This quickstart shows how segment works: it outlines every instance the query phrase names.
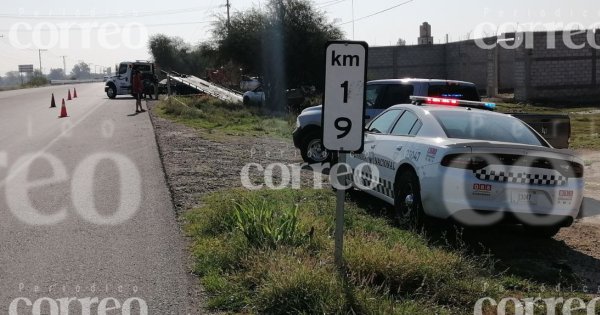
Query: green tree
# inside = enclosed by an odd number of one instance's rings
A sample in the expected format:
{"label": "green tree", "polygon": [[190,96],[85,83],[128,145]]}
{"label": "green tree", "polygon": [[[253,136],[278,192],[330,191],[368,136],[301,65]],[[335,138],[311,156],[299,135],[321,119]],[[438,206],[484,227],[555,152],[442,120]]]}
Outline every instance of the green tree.
{"label": "green tree", "polygon": [[65,77],[64,70],[60,68],[56,68],[58,69],[51,69],[49,75],[48,74],[48,79],[53,80],[63,80]]}
{"label": "green tree", "polygon": [[190,45],[178,37],[170,37],[162,34],[158,34],[151,37],[149,43],[148,47],[155,63],[163,70],[175,71],[188,74],[202,75],[206,68],[213,67],[215,63],[216,50],[208,43],[202,43],[196,46]]}
{"label": "green tree", "polygon": [[72,70],[70,76],[75,79],[87,79],[91,78],[91,73],[90,68],[88,64],[84,62],[80,62],[80,63],[75,65]]}
{"label": "green tree", "polygon": [[19,72],[15,71],[11,71],[6,73],[4,78],[3,83],[6,86],[14,86],[19,85],[21,84],[21,80]]}
{"label": "green tree", "polygon": [[317,10],[309,0],[271,0],[264,11],[254,8],[246,11],[233,14],[229,28],[225,18],[221,17],[214,27],[214,36],[217,43],[220,58],[222,62],[232,61],[244,68],[246,73],[261,74],[264,78],[264,83],[270,108],[274,110],[286,110],[285,90],[288,86],[295,87],[302,85],[314,85],[319,88],[323,88],[323,53],[326,42],[330,40],[340,40],[343,36],[342,31],[328,21],[324,12]]}

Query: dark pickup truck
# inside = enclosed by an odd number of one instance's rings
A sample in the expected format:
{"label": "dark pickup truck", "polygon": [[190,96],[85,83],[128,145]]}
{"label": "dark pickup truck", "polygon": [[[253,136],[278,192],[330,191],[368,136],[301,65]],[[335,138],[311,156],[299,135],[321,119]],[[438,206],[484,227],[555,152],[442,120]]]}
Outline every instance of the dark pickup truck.
{"label": "dark pickup truck", "polygon": [[520,119],[525,122],[534,129],[548,141],[554,148],[561,149],[565,149],[569,148],[569,142],[571,134],[570,116],[563,114],[540,114],[518,113],[508,113],[508,114]]}

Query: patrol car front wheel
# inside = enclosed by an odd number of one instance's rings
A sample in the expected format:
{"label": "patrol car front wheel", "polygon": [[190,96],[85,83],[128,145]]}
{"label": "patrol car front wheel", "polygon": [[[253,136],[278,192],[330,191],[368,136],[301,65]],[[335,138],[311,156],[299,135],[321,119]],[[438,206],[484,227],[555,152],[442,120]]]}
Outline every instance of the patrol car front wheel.
{"label": "patrol car front wheel", "polygon": [[417,229],[421,227],[425,220],[425,213],[424,213],[421,201],[419,180],[416,174],[411,170],[407,170],[399,174],[395,186],[395,202],[394,206],[397,218],[401,225]]}
{"label": "patrol car front wheel", "polygon": [[324,163],[330,160],[331,156],[329,151],[324,148],[323,145],[320,134],[316,132],[312,132],[308,134],[301,148],[301,154],[304,161],[311,164],[320,163]]}

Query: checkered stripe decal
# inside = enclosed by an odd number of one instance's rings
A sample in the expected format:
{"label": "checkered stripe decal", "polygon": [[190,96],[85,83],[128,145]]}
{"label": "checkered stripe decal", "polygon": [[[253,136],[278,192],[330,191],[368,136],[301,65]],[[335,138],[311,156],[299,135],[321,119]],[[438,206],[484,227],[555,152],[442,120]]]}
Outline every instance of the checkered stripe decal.
{"label": "checkered stripe decal", "polygon": [[[393,183],[390,181],[385,180],[385,179],[380,178],[379,177],[377,186],[373,189],[375,191],[391,198],[394,198],[394,194]],[[373,182],[373,178],[371,173],[361,172],[361,178],[360,176],[361,184],[366,187],[370,187],[372,182]]]}
{"label": "checkered stripe decal", "polygon": [[506,172],[482,169],[480,170],[474,171],[476,177],[481,180],[489,181],[524,184],[541,185],[562,186],[567,184],[567,178],[560,175],[555,175],[533,174]]}

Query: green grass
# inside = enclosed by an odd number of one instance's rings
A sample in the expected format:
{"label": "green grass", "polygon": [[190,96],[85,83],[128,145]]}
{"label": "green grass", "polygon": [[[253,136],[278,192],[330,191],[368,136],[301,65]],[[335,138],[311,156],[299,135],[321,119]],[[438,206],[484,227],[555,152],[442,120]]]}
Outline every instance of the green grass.
{"label": "green grass", "polygon": [[155,110],[157,114],[163,117],[199,130],[206,134],[214,137],[225,136],[268,136],[283,139],[290,139],[293,130],[291,118],[272,116],[261,113],[258,109],[245,107],[244,105],[221,101],[211,97],[206,96],[204,97],[171,97],[167,100],[161,101]]}
{"label": "green grass", "polygon": [[[534,282],[500,272],[486,255],[475,256],[457,247],[434,245],[422,235],[397,228],[387,218],[374,216],[353,202],[347,201],[345,221],[345,272],[338,272],[333,263],[333,242],[335,195],[328,191],[305,190],[255,191],[232,190],[213,194],[204,198],[202,207],[190,211],[184,216],[186,233],[193,239],[192,252],[196,262],[195,270],[209,296],[208,305],[211,309],[233,313],[272,314],[456,314],[472,313],[473,304],[482,297],[522,297],[553,296],[553,292],[541,293],[538,285]],[[247,232],[248,226],[261,231],[262,238]],[[276,242],[265,242],[270,234],[279,235]],[[247,211],[253,215],[240,216],[240,211]],[[287,233],[267,232],[282,229]],[[294,228],[289,229],[292,220]]]}

